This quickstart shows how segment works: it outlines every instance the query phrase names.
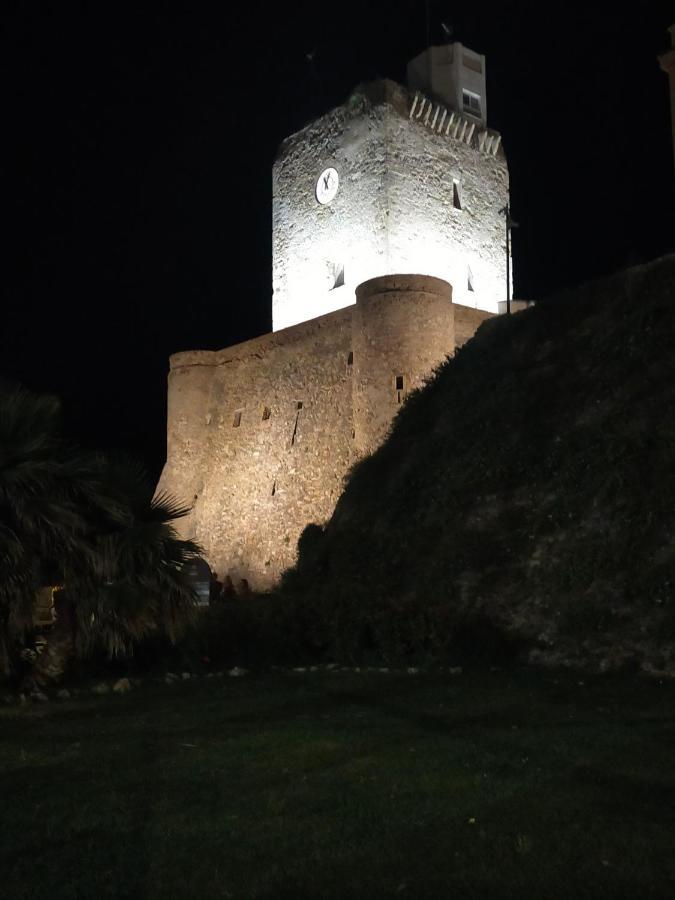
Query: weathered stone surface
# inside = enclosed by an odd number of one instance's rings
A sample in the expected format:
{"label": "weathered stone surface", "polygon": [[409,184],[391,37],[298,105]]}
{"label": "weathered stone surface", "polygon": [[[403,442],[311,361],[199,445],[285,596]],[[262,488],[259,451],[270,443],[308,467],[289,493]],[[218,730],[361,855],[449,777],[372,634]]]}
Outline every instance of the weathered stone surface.
{"label": "weathered stone surface", "polygon": [[[380,445],[407,394],[416,388],[496,310],[505,285],[504,220],[499,211],[508,203],[508,171],[503,148],[493,134],[487,152],[486,133],[436,129],[415,113],[417,101],[405,88],[387,80],[360,88],[343,104],[284,141],[273,169],[273,333],[217,352],[189,351],[172,356],[169,382],[167,462],[159,486],[193,506],[192,514],[178,524],[183,535],[198,540],[212,569],[240,590],[270,588],[295,561],[298,538],[309,523],[323,524],[331,517],[350,466]],[[330,203],[317,202],[317,179],[329,166],[339,173],[339,190]]]}
{"label": "weathered stone surface", "polygon": [[[324,523],[332,514],[350,465],[379,446],[409,392],[422,386],[435,367],[454,352],[456,305],[452,303],[450,285],[431,276],[399,275],[375,279],[359,288],[356,306],[218,352],[186,352],[172,357],[169,390],[168,459],[159,487],[193,505],[192,514],[177,524],[183,535],[199,541],[212,568],[239,587],[244,581],[254,589],[268,589],[295,560],[298,539],[309,522]],[[491,314],[471,309],[469,318],[461,311],[463,334]]]}
{"label": "weathered stone surface", "polygon": [[[273,170],[273,323],[275,331],[352,304],[357,285],[378,276],[399,273],[422,272],[452,283],[456,302],[497,312],[497,301],[503,299],[505,279],[504,221],[499,212],[508,202],[508,171],[503,148],[495,156],[481,151],[477,136],[468,144],[452,131],[448,134],[428,128],[423,118],[409,116],[415,98],[407,89],[391,81],[383,80],[358,87],[347,101],[283,142]],[[337,169],[340,185],[334,200],[325,206],[316,201],[316,182],[323,170],[329,166]],[[342,272],[343,284],[336,286],[336,277]]]}
{"label": "weathered stone surface", "polygon": [[485,320],[490,317],[484,311],[454,303],[454,332],[455,350],[462,346],[473,336],[480,325]]}

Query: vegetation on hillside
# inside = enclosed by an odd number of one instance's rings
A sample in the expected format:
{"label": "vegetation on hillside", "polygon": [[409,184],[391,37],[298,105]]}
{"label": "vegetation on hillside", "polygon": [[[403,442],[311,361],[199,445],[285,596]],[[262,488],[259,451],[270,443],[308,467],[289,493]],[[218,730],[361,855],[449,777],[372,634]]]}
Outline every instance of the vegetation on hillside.
{"label": "vegetation on hillside", "polygon": [[184,565],[199,551],[195,545],[178,539],[171,523],[186,512],[167,496],[153,497],[153,488],[139,466],[131,460],[117,460],[73,446],[62,436],[59,403],[55,398],[35,395],[21,388],[4,385],[0,388],[0,674],[11,674],[26,635],[32,630],[36,591],[46,585],[56,586],[57,620],[47,634],[47,646],[36,662],[34,674],[37,681],[59,677],[73,652],[85,655],[101,648],[111,655],[127,651],[134,642],[160,628],[174,638],[194,608],[195,597],[183,574]]}
{"label": "vegetation on hillside", "polygon": [[385,445],[355,468],[327,528],[310,527],[301,541],[299,563],[283,580],[281,600],[305,620],[307,645],[334,657],[464,656],[477,653],[522,653],[533,659],[601,666],[639,665],[656,670],[675,668],[675,259],[671,256],[549,299],[518,315],[490,320],[403,408]]}

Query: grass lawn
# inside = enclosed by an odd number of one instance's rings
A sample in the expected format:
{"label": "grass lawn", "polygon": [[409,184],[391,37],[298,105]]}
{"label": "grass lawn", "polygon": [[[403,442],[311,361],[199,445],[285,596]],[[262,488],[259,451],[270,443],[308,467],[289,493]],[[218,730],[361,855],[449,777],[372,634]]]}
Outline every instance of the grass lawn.
{"label": "grass lawn", "polygon": [[171,686],[149,682],[125,697],[82,695],[68,702],[0,709],[0,897],[9,898],[195,897],[254,898],[504,897],[508,898],[675,897],[675,683],[518,670],[457,676],[336,672],[267,674],[184,682]]}

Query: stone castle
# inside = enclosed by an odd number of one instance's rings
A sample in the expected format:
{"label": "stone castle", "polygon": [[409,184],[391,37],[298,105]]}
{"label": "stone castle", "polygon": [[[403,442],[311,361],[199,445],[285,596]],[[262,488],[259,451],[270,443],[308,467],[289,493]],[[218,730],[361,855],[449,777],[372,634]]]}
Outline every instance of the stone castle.
{"label": "stone castle", "polygon": [[167,461],[159,486],[191,504],[192,512],[181,524],[181,532],[202,544],[207,561],[220,577],[258,589],[271,587],[295,560],[298,539],[309,522],[324,523],[333,512],[349,467],[381,444],[401,403],[498,308],[506,291],[505,212],[509,200],[508,170],[500,135],[487,128],[485,58],[457,42],[427,49],[408,65],[408,87],[383,79],[357,89],[346,102],[284,141],[273,166],[273,333],[218,351],[187,351],[170,358]]}

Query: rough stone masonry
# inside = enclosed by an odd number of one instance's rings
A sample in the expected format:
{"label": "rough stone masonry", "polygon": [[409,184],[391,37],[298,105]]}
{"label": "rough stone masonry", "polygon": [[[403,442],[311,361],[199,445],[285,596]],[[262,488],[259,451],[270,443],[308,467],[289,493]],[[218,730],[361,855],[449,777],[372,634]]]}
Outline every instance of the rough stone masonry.
{"label": "rough stone masonry", "polygon": [[[180,523],[181,534],[197,539],[218,576],[262,590],[272,586],[295,559],[298,539],[308,523],[323,523],[331,516],[351,464],[380,445],[407,394],[418,386],[495,311],[505,287],[504,221],[498,211],[508,203],[508,168],[499,136],[487,130],[478,115],[452,110],[436,99],[385,80],[360,89],[342,105],[284,142],[273,168],[273,333],[218,351],[188,351],[172,356],[169,379],[167,461],[159,486],[192,505],[192,513]],[[472,104],[476,104],[476,72],[485,60],[465,49],[454,68],[461,74],[462,59],[471,63]],[[334,172],[329,199],[320,195],[320,179],[330,169]],[[461,78],[452,88],[462,96]]]}

